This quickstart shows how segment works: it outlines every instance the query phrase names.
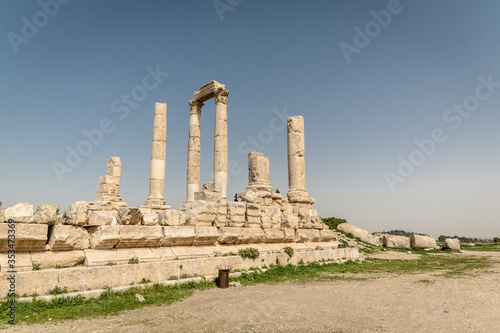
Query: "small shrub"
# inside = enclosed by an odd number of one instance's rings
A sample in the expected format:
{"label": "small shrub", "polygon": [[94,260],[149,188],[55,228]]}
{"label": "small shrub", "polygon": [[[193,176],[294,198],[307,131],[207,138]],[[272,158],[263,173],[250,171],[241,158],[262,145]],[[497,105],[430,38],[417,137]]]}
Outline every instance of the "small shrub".
{"label": "small shrub", "polygon": [[284,248],[284,252],[291,258],[292,257],[294,253],[294,249],[292,247],[288,246]]}
{"label": "small shrub", "polygon": [[143,277],[141,281],[138,283],[145,284],[151,283],[151,280],[147,279]]}
{"label": "small shrub", "polygon": [[68,293],[67,287],[62,288],[58,286],[57,286],[47,292],[51,295],[58,295],[66,293]]}
{"label": "small shrub", "polygon": [[[113,262],[109,262],[104,266],[113,266],[118,264]],[[129,262],[130,264],[130,261]]]}
{"label": "small shrub", "polygon": [[495,243],[500,243],[500,237],[494,237],[494,239],[493,239]]}
{"label": "small shrub", "polygon": [[183,265],[181,265],[183,264],[179,265],[179,269],[183,270],[181,269],[183,269]]}
{"label": "small shrub", "polygon": [[258,258],[260,254],[258,250],[250,247],[245,249],[240,249],[238,253],[243,258],[247,258],[254,259]]}
{"label": "small shrub", "polygon": [[130,259],[128,263],[131,264],[138,264],[139,262],[139,261],[138,257],[134,257]]}
{"label": "small shrub", "polygon": [[349,232],[344,235],[349,238],[355,239],[355,236],[350,232]]}
{"label": "small shrub", "polygon": [[39,270],[41,270],[42,269],[40,264],[38,263],[32,263],[32,268],[34,271]]}

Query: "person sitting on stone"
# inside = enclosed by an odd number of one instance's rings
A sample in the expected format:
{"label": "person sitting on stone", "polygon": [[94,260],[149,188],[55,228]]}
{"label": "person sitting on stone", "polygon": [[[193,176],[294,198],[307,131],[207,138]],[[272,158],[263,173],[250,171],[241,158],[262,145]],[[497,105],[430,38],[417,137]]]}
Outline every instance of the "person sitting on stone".
{"label": "person sitting on stone", "polygon": [[276,193],[280,193],[281,192],[277,189],[276,188]]}
{"label": "person sitting on stone", "polygon": [[236,202],[240,201],[238,199],[238,194],[236,193],[234,197],[234,201]]}

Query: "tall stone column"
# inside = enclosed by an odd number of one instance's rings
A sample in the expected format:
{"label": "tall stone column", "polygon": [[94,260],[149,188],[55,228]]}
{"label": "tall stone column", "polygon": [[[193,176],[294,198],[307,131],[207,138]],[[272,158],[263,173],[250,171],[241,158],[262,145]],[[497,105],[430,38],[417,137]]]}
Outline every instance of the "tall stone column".
{"label": "tall stone column", "polygon": [[228,160],[227,121],[227,98],[229,94],[228,90],[220,86],[214,93],[215,103],[215,119],[214,142],[214,151],[213,170],[214,184],[221,184],[222,194],[222,198],[227,198],[227,170]]}
{"label": "tall stone column", "polygon": [[152,144],[150,174],[150,181],[149,196],[144,205],[144,206],[158,209],[165,208],[165,202],[163,194],[164,190],[165,167],[166,153],[167,118],[167,103],[156,103],[155,106],[154,122]]}
{"label": "tall stone column", "polygon": [[303,202],[310,202],[309,195],[306,191],[305,186],[305,155],[304,119],[301,115],[296,117],[291,117],[287,119],[287,139],[288,161],[288,166],[289,186],[288,197],[290,201]]}
{"label": "tall stone column", "polygon": [[200,143],[201,137],[200,126],[201,108],[205,104],[197,100],[189,100],[190,110],[189,137],[188,146],[187,176],[187,197],[186,201],[189,202],[194,201],[194,194],[199,191],[200,187]]}

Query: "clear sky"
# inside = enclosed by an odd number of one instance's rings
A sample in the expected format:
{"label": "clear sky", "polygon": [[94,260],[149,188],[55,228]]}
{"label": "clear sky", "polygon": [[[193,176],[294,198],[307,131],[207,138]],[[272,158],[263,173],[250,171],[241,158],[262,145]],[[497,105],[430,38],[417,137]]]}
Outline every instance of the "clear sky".
{"label": "clear sky", "polygon": [[[0,0],[0,199],[6,208],[19,202],[59,204],[62,210],[75,200],[93,201],[99,177],[106,173],[106,159],[118,155],[122,162],[121,198],[131,206],[141,206],[148,197],[149,174],[154,102],[168,103],[167,162],[164,199],[175,209],[185,201],[189,103],[195,90],[212,79],[225,84],[230,93],[228,100],[228,130],[230,170],[228,196],[243,190],[247,184],[247,152],[262,151],[270,160],[270,182],[284,194],[287,190],[286,131],[282,121],[286,116],[304,115],[306,126],[306,189],[317,201],[316,208],[322,217],[337,216],[370,231],[401,229],[427,233],[487,237],[500,236],[500,16],[500,1],[308,1],[206,0],[202,1],[58,0],[26,1]],[[214,102],[210,99],[202,109],[202,152],[201,183],[212,181]],[[68,150],[82,153],[67,160]],[[84,133],[95,134],[90,144]]]}

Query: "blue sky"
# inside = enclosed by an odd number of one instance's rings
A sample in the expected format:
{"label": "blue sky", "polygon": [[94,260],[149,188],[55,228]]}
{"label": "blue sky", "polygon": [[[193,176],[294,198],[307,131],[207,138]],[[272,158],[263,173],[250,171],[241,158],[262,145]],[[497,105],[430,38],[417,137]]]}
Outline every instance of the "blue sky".
{"label": "blue sky", "polygon": [[[147,199],[154,102],[168,103],[165,199],[175,209],[185,201],[189,101],[198,87],[214,79],[229,88],[228,109],[229,160],[232,166],[227,193],[242,192],[247,184],[247,151],[262,151],[270,160],[271,184],[285,194],[287,190],[286,132],[281,117],[304,115],[306,127],[306,187],[322,217],[336,216],[371,231],[402,229],[420,232],[481,237],[500,236],[500,130],[500,38],[499,1],[247,1],[93,1],[67,0],[58,2],[41,0],[51,15],[45,14],[39,1],[0,1],[0,157],[0,200],[5,208],[20,202],[60,204],[61,209],[78,200],[93,201],[99,177],[105,174],[107,157],[118,156],[122,159],[121,198],[131,206],[140,206]],[[201,183],[212,180],[214,102],[210,100],[202,109],[202,154]],[[82,131],[93,132],[104,121],[110,129],[90,147],[80,143],[87,140]],[[77,150],[79,143],[86,155],[69,167],[66,161],[67,148]],[[57,177],[54,162],[72,169]],[[155,71],[158,80],[147,79],[149,90],[144,89],[144,77]],[[128,95],[136,98],[127,104],[121,99]],[[461,113],[453,105],[467,107]]]}

